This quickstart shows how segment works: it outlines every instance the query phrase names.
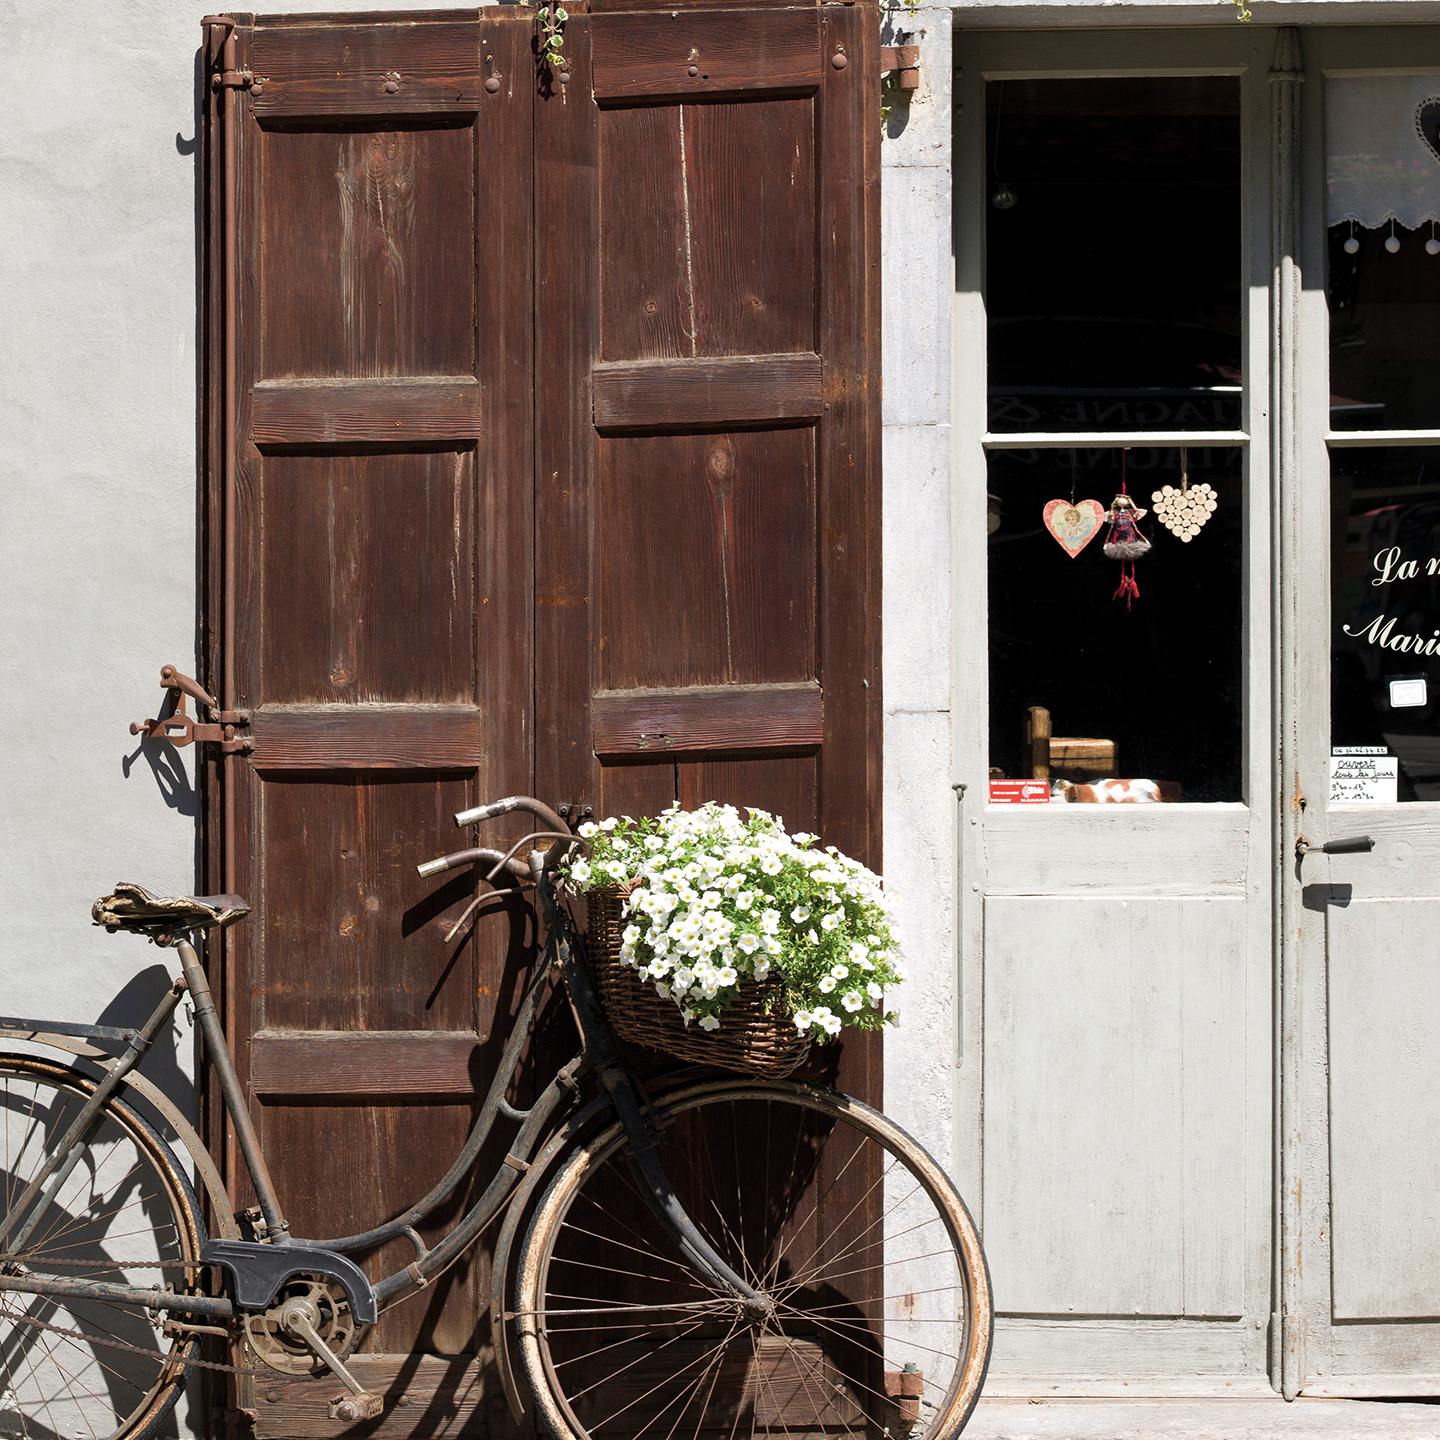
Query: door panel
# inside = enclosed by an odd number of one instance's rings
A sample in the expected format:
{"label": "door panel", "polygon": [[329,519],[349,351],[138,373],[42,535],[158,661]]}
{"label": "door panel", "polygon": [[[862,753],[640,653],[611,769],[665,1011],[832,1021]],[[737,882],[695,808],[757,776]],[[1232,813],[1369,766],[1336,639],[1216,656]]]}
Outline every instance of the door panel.
{"label": "door panel", "polygon": [[986,1078],[987,1250],[1007,1315],[1135,1315],[1197,1319],[1238,1318],[1244,1311],[1244,1217],[1232,1201],[1244,1188],[1244,1153],[1232,1137],[1244,1131],[1245,1035],[1229,1021],[1244,1010],[1244,901],[1239,896],[1177,899],[993,897],[986,906],[987,1037],[993,1058]]}
{"label": "door panel", "polygon": [[[236,313],[227,334],[229,450],[221,500],[227,544],[223,689],[228,704],[252,711],[253,754],[225,760],[226,883],[255,902],[252,920],[225,938],[227,1024],[293,1233],[331,1236],[367,1228],[412,1203],[441,1172],[469,1129],[477,1074],[504,1019],[496,1000],[525,917],[518,906],[450,943],[444,935],[473,880],[420,881],[413,866],[447,842],[455,809],[529,787],[531,373],[528,203],[491,204],[488,195],[528,196],[531,172],[530,17],[494,10],[475,19],[419,17],[404,26],[334,17],[258,19],[236,31],[237,65],[251,68],[257,84],[228,100],[235,228],[226,270]],[[454,1422],[461,1390],[473,1385],[489,1262],[479,1250],[420,1298],[385,1315],[366,1343],[366,1371],[401,1418],[412,1397]],[[297,1386],[258,1386],[259,1435],[324,1434]],[[414,1258],[404,1245],[364,1261],[374,1276]]]}

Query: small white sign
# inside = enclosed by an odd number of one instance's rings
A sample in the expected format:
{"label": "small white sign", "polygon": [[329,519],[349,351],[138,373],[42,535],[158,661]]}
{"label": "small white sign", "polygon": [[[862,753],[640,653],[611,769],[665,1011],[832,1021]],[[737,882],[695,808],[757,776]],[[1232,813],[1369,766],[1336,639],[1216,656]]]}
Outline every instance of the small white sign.
{"label": "small white sign", "polygon": [[1332,751],[1330,773],[1330,802],[1392,804],[1397,803],[1398,759],[1387,754],[1383,747],[1337,747]]}
{"label": "small white sign", "polygon": [[1393,679],[1389,681],[1389,703],[1392,708],[1416,708],[1426,706],[1428,702],[1427,681],[1423,676],[1413,678]]}

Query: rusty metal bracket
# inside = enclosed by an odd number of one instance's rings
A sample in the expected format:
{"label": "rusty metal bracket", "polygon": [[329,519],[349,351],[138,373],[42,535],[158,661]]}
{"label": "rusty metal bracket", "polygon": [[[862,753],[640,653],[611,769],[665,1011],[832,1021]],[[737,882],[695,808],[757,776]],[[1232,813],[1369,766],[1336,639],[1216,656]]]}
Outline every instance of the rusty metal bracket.
{"label": "rusty metal bracket", "polygon": [[250,69],[224,69],[213,73],[210,78],[211,89],[217,91],[224,88],[247,89],[255,85],[255,77]]}
{"label": "rusty metal bracket", "polygon": [[881,75],[894,74],[897,87],[901,90],[912,91],[920,87],[920,47],[917,43],[892,46],[881,46]]}
{"label": "rusty metal bracket", "polygon": [[[129,728],[131,735],[162,739],[179,749],[197,742],[216,743],[222,754],[247,753],[253,749],[253,741],[247,733],[250,721],[249,710],[226,710],[195,680],[170,665],[164,665],[160,672],[160,685],[176,697],[175,709],[168,715],[132,723]],[[187,710],[187,698],[210,713],[210,721],[199,720]]]}

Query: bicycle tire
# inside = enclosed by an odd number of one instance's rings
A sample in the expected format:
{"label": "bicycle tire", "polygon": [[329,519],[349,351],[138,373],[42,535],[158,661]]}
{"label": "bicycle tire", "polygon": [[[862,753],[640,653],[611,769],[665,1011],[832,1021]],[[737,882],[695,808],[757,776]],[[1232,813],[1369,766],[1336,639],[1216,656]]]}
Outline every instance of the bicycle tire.
{"label": "bicycle tire", "polygon": [[[618,1122],[563,1156],[534,1211],[519,1258],[514,1312],[523,1366],[541,1421],[555,1440],[616,1440],[632,1434],[678,1435],[761,1433],[780,1435],[908,1433],[897,1390],[913,1389],[909,1440],[951,1440],[964,1428],[983,1387],[994,1327],[989,1275],[975,1225],[958,1191],[926,1150],[882,1113],[854,1098],[797,1082],[729,1079],[686,1086],[659,1098],[652,1108],[663,1163],[689,1213],[714,1247],[776,1303],[768,1320],[738,1318],[740,1305],[708,1291],[640,1200],[623,1159],[626,1138]],[[771,1175],[771,1158],[790,1129],[797,1137],[788,1176]],[[836,1192],[863,1153],[869,1156],[821,1220],[820,1204]],[[741,1150],[759,1140],[764,1122],[765,1174]],[[835,1216],[868,1174],[870,1183],[842,1217]],[[933,1379],[938,1359],[954,1363],[946,1383]],[[924,1194],[935,1215],[916,1223]],[[889,1201],[909,1180],[915,1182],[899,1205]],[[946,1334],[959,1334],[953,1353],[942,1348]],[[672,1399],[663,1372],[675,1367]],[[893,1162],[876,1172],[879,1151]],[[858,1229],[879,1203],[885,1211]],[[907,1355],[916,1368],[901,1374]]]}
{"label": "bicycle tire", "polygon": [[[0,1291],[0,1432],[42,1440],[151,1440],[176,1404],[196,1337],[164,1333],[148,1310],[111,1301],[49,1297]],[[78,1149],[81,1157],[19,1249],[0,1240],[0,1272],[19,1265],[34,1273],[136,1285],[200,1286],[203,1232],[195,1196],[165,1143],[148,1122],[117,1096],[109,1097]],[[96,1080],[77,1069],[34,1054],[0,1051],[0,1226],[29,1178],[96,1087]]]}

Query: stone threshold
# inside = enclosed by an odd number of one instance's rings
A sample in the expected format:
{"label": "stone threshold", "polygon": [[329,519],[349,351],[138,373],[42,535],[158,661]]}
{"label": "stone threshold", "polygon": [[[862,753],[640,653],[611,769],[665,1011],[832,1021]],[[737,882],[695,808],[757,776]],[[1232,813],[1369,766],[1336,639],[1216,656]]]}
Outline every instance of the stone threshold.
{"label": "stone threshold", "polygon": [[1344,1437],[1392,1437],[1396,1440],[1440,1440],[1440,1403],[1303,1398],[1288,1404],[1277,1396],[1272,1399],[1184,1399],[1118,1400],[983,1398],[964,1433],[964,1440],[1166,1440],[1319,1440],[1340,1440]]}

